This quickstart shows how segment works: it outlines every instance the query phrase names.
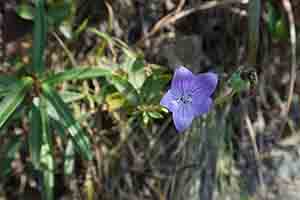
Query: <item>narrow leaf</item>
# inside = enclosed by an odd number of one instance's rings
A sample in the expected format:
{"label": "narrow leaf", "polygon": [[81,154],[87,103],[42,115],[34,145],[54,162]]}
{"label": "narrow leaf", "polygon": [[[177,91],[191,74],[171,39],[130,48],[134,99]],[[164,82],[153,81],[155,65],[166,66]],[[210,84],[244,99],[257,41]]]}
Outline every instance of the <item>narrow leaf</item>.
{"label": "narrow leaf", "polygon": [[0,75],[0,97],[8,96],[7,95],[11,90],[12,92],[15,86],[18,82],[16,77],[7,75],[2,74],[4,75]]}
{"label": "narrow leaf", "polygon": [[30,127],[31,129],[28,140],[29,142],[29,149],[31,157],[32,162],[36,169],[38,169],[40,165],[40,157],[42,141],[42,135],[43,131],[41,115],[40,109],[33,104],[32,103],[31,112],[31,122]]}
{"label": "narrow leaf", "polygon": [[41,159],[40,161],[43,168],[42,167],[43,177],[43,199],[49,200],[53,200],[54,198],[54,182],[55,184],[54,177],[55,179],[54,172],[54,167],[55,169],[53,154],[53,149],[52,138],[49,131],[49,120],[47,112],[47,103],[43,96],[42,98],[41,96],[39,106],[40,112],[42,135],[42,144],[40,154]]}
{"label": "narrow leaf", "polygon": [[70,134],[72,139],[79,151],[86,159],[90,160],[92,159],[92,155],[90,147],[90,143],[88,138],[82,130],[79,124],[73,117],[71,112],[69,108],[64,102],[56,91],[52,89],[49,85],[45,84],[42,85],[43,94],[47,99],[53,106],[58,114],[63,123],[67,128],[67,130]]}
{"label": "narrow leaf", "polygon": [[33,37],[34,35],[33,44],[33,69],[35,73],[41,74],[44,70],[45,67],[43,61],[43,56],[46,40],[46,21],[44,4],[44,0],[35,0],[35,11],[34,24]]}
{"label": "narrow leaf", "polygon": [[67,70],[63,72],[55,74],[51,76],[47,79],[44,82],[44,83],[52,85],[52,84],[56,84],[60,83],[64,81],[73,80],[91,79],[93,78],[110,76],[111,75],[111,71],[109,69],[99,68],[74,68],[76,69]]}
{"label": "narrow leaf", "polygon": [[23,100],[25,96],[27,91],[30,87],[32,83],[32,79],[30,78],[24,78],[18,83],[20,84],[16,84],[12,91],[14,91],[15,92],[10,92],[0,103],[0,128],[2,127],[7,120],[15,110],[20,104]]}
{"label": "narrow leaf", "polygon": [[148,112],[149,116],[155,119],[159,119],[163,118],[163,115],[161,113],[157,112],[149,112],[149,114]]}
{"label": "narrow leaf", "polygon": [[68,139],[67,146],[65,152],[64,170],[64,174],[67,175],[71,175],[73,173],[75,164],[75,155],[73,141],[69,140]]}

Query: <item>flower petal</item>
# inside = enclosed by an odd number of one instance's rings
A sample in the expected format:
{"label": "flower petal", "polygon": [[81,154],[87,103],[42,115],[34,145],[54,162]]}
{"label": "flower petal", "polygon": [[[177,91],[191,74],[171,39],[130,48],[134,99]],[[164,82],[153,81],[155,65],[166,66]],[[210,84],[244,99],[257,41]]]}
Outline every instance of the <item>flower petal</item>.
{"label": "flower petal", "polygon": [[187,104],[183,105],[183,104],[179,106],[177,110],[173,111],[173,118],[174,124],[178,132],[182,132],[188,128],[191,124],[193,120],[194,116],[191,104]]}
{"label": "flower petal", "polygon": [[210,72],[206,73],[205,73],[197,75],[193,82],[194,82],[193,84],[192,93],[193,95],[204,96],[208,97],[212,95],[216,88],[218,82],[218,78],[217,74]]}
{"label": "flower petal", "polygon": [[194,117],[197,117],[208,112],[209,112],[210,109],[212,105],[212,99],[208,97],[202,98],[204,97],[199,97],[193,96],[192,106],[192,110],[193,110]]}
{"label": "flower petal", "polygon": [[167,108],[168,108],[169,111],[173,112],[178,109],[179,104],[176,99],[178,98],[173,94],[174,93],[170,90],[168,90],[166,94],[163,97],[160,102],[160,106],[161,105]]}
{"label": "flower petal", "polygon": [[189,70],[186,68],[182,66],[178,68],[175,71],[174,77],[173,77],[171,85],[171,89],[176,96],[178,96],[183,95],[186,90],[190,89],[192,82],[191,80],[195,79],[196,76]]}

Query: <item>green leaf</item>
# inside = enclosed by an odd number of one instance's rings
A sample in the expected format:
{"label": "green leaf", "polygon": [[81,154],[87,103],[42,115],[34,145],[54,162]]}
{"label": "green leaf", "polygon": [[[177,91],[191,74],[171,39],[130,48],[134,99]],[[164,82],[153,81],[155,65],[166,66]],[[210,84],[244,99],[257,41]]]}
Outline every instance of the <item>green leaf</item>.
{"label": "green leaf", "polygon": [[109,35],[103,32],[97,30],[93,28],[88,30],[93,33],[94,33],[99,37],[103,39],[107,42],[113,44],[115,43],[114,39]]}
{"label": "green leaf", "polygon": [[49,118],[47,112],[47,103],[43,96],[40,99],[39,106],[41,122],[41,126],[42,144],[40,152],[40,160],[42,168],[43,176],[43,199],[50,200],[54,199],[54,182],[55,184],[54,177],[55,167],[53,155],[53,148],[52,139],[51,135],[49,131]]}
{"label": "green leaf", "polygon": [[31,109],[31,114],[30,133],[28,138],[29,144],[29,149],[31,157],[31,159],[35,168],[38,169],[39,169],[40,164],[40,160],[42,141],[43,127],[40,109],[36,106],[37,105],[32,104]]}
{"label": "green leaf", "polygon": [[67,145],[65,152],[65,156],[63,157],[65,157],[64,166],[64,174],[67,175],[71,175],[73,173],[75,164],[75,155],[73,142],[70,140],[68,140]]}
{"label": "green leaf", "polygon": [[112,45],[114,45],[122,49],[124,53],[128,55],[132,55],[134,54],[128,47],[128,45],[119,39],[114,37],[112,37],[108,34],[97,30],[98,29],[92,28],[90,29],[88,29],[88,31],[94,33],[99,37],[101,38],[106,42]]}
{"label": "green leaf", "polygon": [[44,167],[43,172],[43,195],[43,199],[50,200],[54,199],[54,195],[53,195],[55,179],[54,172],[54,161],[50,147],[50,145],[48,144],[43,144],[41,150],[41,161]]}
{"label": "green leaf", "polygon": [[18,15],[20,17],[26,20],[33,20],[34,16],[34,8],[31,6],[27,4],[21,3],[23,4],[21,4],[18,6],[17,7],[16,12]]}
{"label": "green leaf", "polygon": [[241,76],[240,72],[238,71],[233,73],[228,81],[228,85],[233,89],[234,93],[238,93],[244,91],[248,89],[248,81],[242,79]]}
{"label": "green leaf", "polygon": [[1,74],[0,77],[0,88],[9,86],[10,85],[15,83],[16,81],[17,83],[17,78],[13,76]]}
{"label": "green leaf", "polygon": [[115,110],[119,109],[125,104],[125,100],[124,96],[119,93],[120,92],[116,92],[111,94],[105,97],[107,98],[105,99],[108,105],[108,110],[111,112]]}
{"label": "green leaf", "polygon": [[92,78],[103,77],[111,76],[111,70],[102,68],[84,68],[80,67],[82,68],[77,68],[58,73],[51,76],[45,80],[44,79],[44,83],[51,85],[60,83],[64,81],[73,80],[92,79]]}
{"label": "green leaf", "polygon": [[15,110],[20,104],[23,100],[25,96],[27,91],[30,87],[32,83],[32,79],[30,78],[24,78],[17,84],[13,87],[13,92],[10,92],[0,103],[0,128],[2,127],[7,120]]}
{"label": "green leaf", "polygon": [[13,90],[15,86],[17,82],[18,84],[17,78],[13,76],[5,75],[0,75],[0,97],[8,96],[7,95],[8,93],[12,91],[13,91]]}
{"label": "green leaf", "polygon": [[289,33],[288,26],[286,22],[284,17],[282,15],[278,21],[277,21],[275,29],[276,31],[274,36],[276,39],[283,40],[287,40],[289,37]]}
{"label": "green leaf", "polygon": [[161,92],[166,86],[169,81],[170,81],[171,77],[170,75],[162,74],[158,72],[159,73],[154,73],[148,77],[147,78],[141,88],[141,93],[142,101],[146,103],[150,103],[153,104],[158,103],[161,97]]}
{"label": "green leaf", "polygon": [[43,60],[43,56],[46,40],[46,20],[45,15],[44,0],[35,0],[35,7],[36,5],[35,12],[34,22],[33,37],[34,37],[33,42],[33,68],[34,72],[40,74],[44,72],[45,68]]}
{"label": "green leaf", "polygon": [[144,82],[146,78],[144,67],[145,65],[143,58],[139,57],[135,58],[134,57],[128,67],[129,68],[128,75],[128,79],[131,84],[136,88],[134,89],[140,89]]}
{"label": "green leaf", "polygon": [[271,1],[267,1],[266,3],[267,13],[267,26],[270,32],[273,33],[275,32],[276,28],[276,22],[279,18],[280,16],[278,12],[274,6]]}
{"label": "green leaf", "polygon": [[67,91],[68,90],[61,92],[60,95],[64,101],[65,103],[69,103],[83,99],[85,96],[85,95],[79,92]]}
{"label": "green leaf", "polygon": [[143,112],[142,117],[143,123],[146,125],[148,125],[150,120],[150,116],[149,116],[148,112]]}
{"label": "green leaf", "polygon": [[273,38],[277,40],[288,39],[289,35],[288,26],[285,20],[285,18],[283,14],[281,13],[279,8],[271,1],[267,1],[266,7],[267,9],[267,25],[268,29],[271,34]]}
{"label": "green leaf", "polygon": [[8,143],[4,146],[4,149],[1,153],[0,160],[1,158],[0,167],[0,177],[4,177],[8,175],[11,171],[11,163],[15,158],[16,154],[19,150],[22,145],[22,141],[20,136],[13,136]]}
{"label": "green leaf", "polygon": [[42,84],[42,90],[43,94],[47,99],[53,106],[58,114],[64,125],[66,126],[67,130],[70,134],[73,141],[76,146],[78,151],[83,154],[83,155],[86,159],[91,160],[92,158],[92,154],[89,140],[81,128],[79,124],[73,117],[71,112],[69,108],[64,102],[56,91],[46,84]]}
{"label": "green leaf", "polygon": [[70,2],[64,2],[64,3],[52,6],[48,9],[47,18],[49,24],[52,25],[56,25],[60,24],[63,20],[71,14],[71,7]]}
{"label": "green leaf", "polygon": [[155,119],[159,119],[163,118],[163,115],[161,113],[157,112],[148,112],[148,113],[150,117]]}
{"label": "green leaf", "polygon": [[139,102],[139,98],[138,94],[136,90],[130,82],[124,78],[121,78],[123,77],[117,75],[113,75],[111,81],[112,83],[121,94],[125,96],[128,101],[130,105],[137,105]]}

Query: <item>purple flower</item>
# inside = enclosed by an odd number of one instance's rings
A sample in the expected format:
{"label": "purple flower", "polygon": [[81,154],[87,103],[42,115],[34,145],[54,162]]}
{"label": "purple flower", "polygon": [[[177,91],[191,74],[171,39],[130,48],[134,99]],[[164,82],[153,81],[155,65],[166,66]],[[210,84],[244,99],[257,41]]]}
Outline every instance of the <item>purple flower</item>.
{"label": "purple flower", "polygon": [[211,72],[195,75],[185,67],[180,67],[176,69],[175,74],[172,80],[171,87],[163,97],[161,100],[160,104],[168,109],[172,114],[175,126],[178,131],[182,132],[189,127],[195,117],[197,117],[209,111],[212,104],[212,100],[210,97],[216,88],[218,80],[217,74]]}

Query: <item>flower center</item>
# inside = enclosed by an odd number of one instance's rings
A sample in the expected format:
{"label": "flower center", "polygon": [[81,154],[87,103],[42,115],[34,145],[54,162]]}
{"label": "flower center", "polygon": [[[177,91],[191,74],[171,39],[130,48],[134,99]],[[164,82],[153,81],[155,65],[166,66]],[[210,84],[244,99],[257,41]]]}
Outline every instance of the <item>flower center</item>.
{"label": "flower center", "polygon": [[192,103],[192,96],[190,95],[183,95],[176,100],[179,102],[185,104]]}

